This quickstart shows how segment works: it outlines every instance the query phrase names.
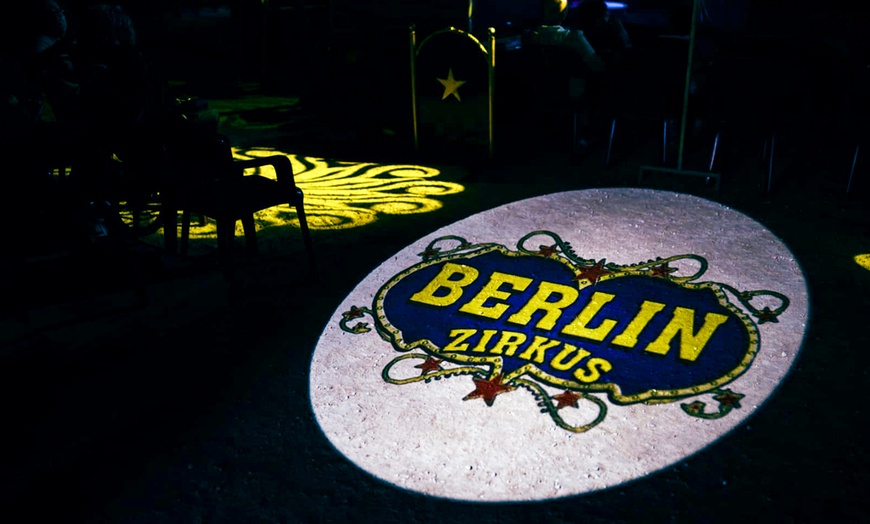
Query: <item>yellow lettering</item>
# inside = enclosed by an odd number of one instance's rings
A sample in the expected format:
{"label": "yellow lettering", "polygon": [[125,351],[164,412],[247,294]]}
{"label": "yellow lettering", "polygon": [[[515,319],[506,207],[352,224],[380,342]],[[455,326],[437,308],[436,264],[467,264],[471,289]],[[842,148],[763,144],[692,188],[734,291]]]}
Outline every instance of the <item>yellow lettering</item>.
{"label": "yellow lettering", "polygon": [[[463,288],[473,282],[478,277],[479,272],[473,267],[449,263],[445,263],[438,275],[423,289],[411,296],[410,300],[421,303],[437,306],[448,306],[454,303],[462,296]],[[436,293],[443,289],[447,290],[446,295],[436,297]],[[458,280],[451,280],[456,275],[462,275]]]}
{"label": "yellow lettering", "polygon": [[[527,360],[533,360],[538,363],[543,363],[546,351],[560,344],[561,341],[551,340],[541,336],[535,336],[529,347],[518,357]],[[512,353],[508,355],[512,357]]]}
{"label": "yellow lettering", "polygon": [[519,346],[527,340],[527,336],[523,333],[517,332],[503,331],[501,337],[494,347],[490,351],[490,353],[497,354],[502,354],[505,349],[508,356],[513,356]]}
{"label": "yellow lettering", "polygon": [[[564,345],[564,349],[557,354],[551,361],[550,364],[555,370],[566,371],[577,365],[582,360],[590,355],[590,352],[584,349],[579,349],[571,344],[565,343]],[[575,351],[578,353],[568,362],[564,362],[565,357],[566,358]]]}
{"label": "yellow lettering", "polygon": [[610,362],[602,358],[594,357],[587,362],[586,369],[580,368],[576,370],[573,375],[580,381],[586,383],[596,382],[604,373],[608,372],[613,368]]}
{"label": "yellow lettering", "polygon": [[463,342],[478,332],[476,329],[455,329],[450,331],[449,336],[455,338],[443,348],[442,352],[456,352],[467,351],[469,344]]}
{"label": "yellow lettering", "polygon": [[636,345],[640,334],[656,314],[665,308],[665,304],[648,301],[644,301],[641,306],[639,311],[622,333],[616,336],[612,341],[613,344],[622,346],[632,348]]}
{"label": "yellow lettering", "polygon": [[[562,309],[572,304],[577,298],[579,293],[577,289],[568,286],[542,281],[533,297],[525,304],[521,310],[509,317],[506,321],[524,326],[531,321],[532,314],[538,311],[544,311],[545,315],[537,322],[536,327],[544,329],[552,329],[562,313]],[[561,296],[558,300],[551,302],[547,300],[555,294]]]}
{"label": "yellow lettering", "polygon": [[471,350],[474,352],[486,352],[486,345],[498,331],[496,330],[483,330],[483,334],[480,340],[476,346]]}
{"label": "yellow lettering", "polygon": [[694,321],[695,311],[687,308],[677,307],[671,320],[665,327],[659,336],[644,349],[649,352],[664,355],[669,352],[672,340],[681,333],[679,355],[682,360],[695,361],[718,327],[729,318],[724,315],[713,313],[706,313],[704,320],[704,324],[698,332],[694,334]]}
{"label": "yellow lettering", "polygon": [[599,326],[595,328],[591,328],[587,327],[605,304],[614,299],[616,295],[600,292],[594,292],[588,303],[572,322],[567,325],[562,329],[562,333],[573,335],[598,341],[603,341],[616,324],[616,320],[606,319],[602,320]]}
{"label": "yellow lettering", "polygon": [[509,305],[502,303],[497,303],[491,306],[486,306],[485,303],[488,299],[505,300],[510,296],[510,292],[498,290],[504,284],[508,284],[514,289],[520,291],[525,290],[532,281],[532,279],[498,272],[493,272],[489,281],[474,298],[458,309],[463,312],[494,319],[500,318],[504,313],[508,309]]}

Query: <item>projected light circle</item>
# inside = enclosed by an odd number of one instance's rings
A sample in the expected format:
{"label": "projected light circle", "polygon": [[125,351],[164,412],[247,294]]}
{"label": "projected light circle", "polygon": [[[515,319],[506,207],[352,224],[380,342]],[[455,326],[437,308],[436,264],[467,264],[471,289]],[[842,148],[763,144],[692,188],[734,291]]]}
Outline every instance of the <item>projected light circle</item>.
{"label": "projected light circle", "polygon": [[438,497],[478,501],[527,501],[569,496],[604,489],[647,476],[712,444],[748,417],[772,394],[795,360],[807,325],[808,299],[804,275],[791,253],[771,232],[747,216],[716,203],[688,195],[640,189],[599,189],[553,194],[517,202],[475,215],[428,235],[388,259],[353,290],[329,319],[312,357],[310,381],[311,404],[322,431],[338,451],[369,474],[399,487]]}

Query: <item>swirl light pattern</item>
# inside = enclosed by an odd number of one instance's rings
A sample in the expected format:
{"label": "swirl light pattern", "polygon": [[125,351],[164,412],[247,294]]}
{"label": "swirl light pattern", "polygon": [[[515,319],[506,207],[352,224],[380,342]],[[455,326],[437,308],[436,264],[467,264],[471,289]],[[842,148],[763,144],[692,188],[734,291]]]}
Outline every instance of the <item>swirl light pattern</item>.
{"label": "swirl light pattern", "polygon": [[[305,195],[305,209],[310,229],[329,230],[348,229],[373,223],[382,215],[398,215],[430,212],[442,208],[440,197],[461,193],[465,188],[460,184],[436,179],[442,173],[436,168],[416,165],[367,163],[336,161],[286,153],[271,148],[256,147],[244,149],[233,148],[234,157],[241,160],[283,154],[292,161],[295,182]],[[258,212],[254,217],[258,230],[289,224],[299,227],[295,210],[287,204]],[[192,224],[190,238],[216,238],[215,224],[211,221],[203,225]],[[274,170],[267,168],[257,168],[257,174],[270,178],[275,178]],[[237,223],[237,233],[241,235],[241,225]]]}

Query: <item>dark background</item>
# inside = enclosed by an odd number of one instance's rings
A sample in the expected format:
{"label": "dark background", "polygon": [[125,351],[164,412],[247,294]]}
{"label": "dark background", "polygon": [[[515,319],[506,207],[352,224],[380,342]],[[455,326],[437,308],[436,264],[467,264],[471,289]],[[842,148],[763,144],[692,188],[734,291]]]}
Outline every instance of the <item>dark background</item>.
{"label": "dark background", "polygon": [[[650,176],[653,187],[699,194],[736,208],[766,225],[790,247],[805,271],[811,299],[811,316],[801,355],[775,394],[745,423],[700,453],[653,475],[603,492],[541,503],[473,504],[424,497],[380,482],[349,463],[330,446],[316,424],[308,400],[308,364],[318,336],[338,303],[377,265],[426,232],[503,203],[560,190],[637,184],[637,167],[655,159],[655,148],[626,151],[617,168],[605,170],[600,149],[580,166],[556,156],[501,161],[488,168],[458,164],[439,166],[467,189],[434,214],[382,218],[373,226],[342,232],[315,232],[321,278],[307,279],[298,243],[248,262],[236,275],[242,296],[228,305],[222,278],[209,270],[154,275],[159,298],[155,308],[121,317],[116,330],[112,320],[68,325],[62,333],[38,333],[2,348],[3,448],[0,513],[4,521],[35,520],[51,515],[65,522],[727,522],[859,522],[866,513],[867,470],[864,391],[867,383],[867,297],[870,273],[853,263],[854,255],[868,252],[867,164],[856,173],[857,192],[844,195],[845,177],[864,121],[844,127],[842,117],[853,114],[843,79],[867,61],[866,16],[848,2],[761,2],[750,2],[742,30],[722,36],[756,58],[752,71],[786,71],[778,80],[789,125],[778,150],[775,192],[765,193],[765,171],[756,164],[763,133],[753,118],[771,98],[746,106],[722,155],[723,191],[716,194],[701,180]],[[195,2],[125,2],[136,22],[144,49],[179,90],[210,99],[233,99],[250,95],[298,97],[316,124],[293,134],[227,130],[238,145],[269,145],[288,152],[392,161],[407,157],[407,24],[418,21],[421,32],[463,19],[464,6],[435,2],[272,2],[265,20],[256,4]],[[719,86],[744,94],[766,86],[740,69]],[[669,30],[652,22],[629,27],[641,48],[647,36]],[[388,125],[398,130],[398,143],[387,144],[363,137]],[[628,0],[635,10],[665,11],[673,6]],[[334,137],[348,128],[361,129],[358,140],[340,141]],[[656,134],[637,124],[637,132],[656,144]],[[276,115],[244,114],[253,121]]]}

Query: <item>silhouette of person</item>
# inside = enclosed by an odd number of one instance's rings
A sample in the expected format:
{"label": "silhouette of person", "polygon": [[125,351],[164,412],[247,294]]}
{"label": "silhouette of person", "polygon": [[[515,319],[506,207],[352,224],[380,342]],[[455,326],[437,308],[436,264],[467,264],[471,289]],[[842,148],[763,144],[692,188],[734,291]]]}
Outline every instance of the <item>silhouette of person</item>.
{"label": "silhouette of person", "polygon": [[599,71],[603,69],[603,62],[600,57],[585,36],[582,30],[576,29],[569,29],[562,25],[566,19],[568,12],[567,0],[541,0],[541,15],[540,24],[529,29],[523,34],[523,41],[524,45],[530,44],[544,46],[555,46],[570,49],[578,53],[588,68],[593,71]]}
{"label": "silhouette of person", "polygon": [[568,28],[582,31],[587,40],[601,57],[607,66],[613,65],[621,61],[626,50],[631,49],[632,45],[628,33],[619,18],[611,14],[604,0],[584,0],[579,4],[570,10],[564,24]]}

